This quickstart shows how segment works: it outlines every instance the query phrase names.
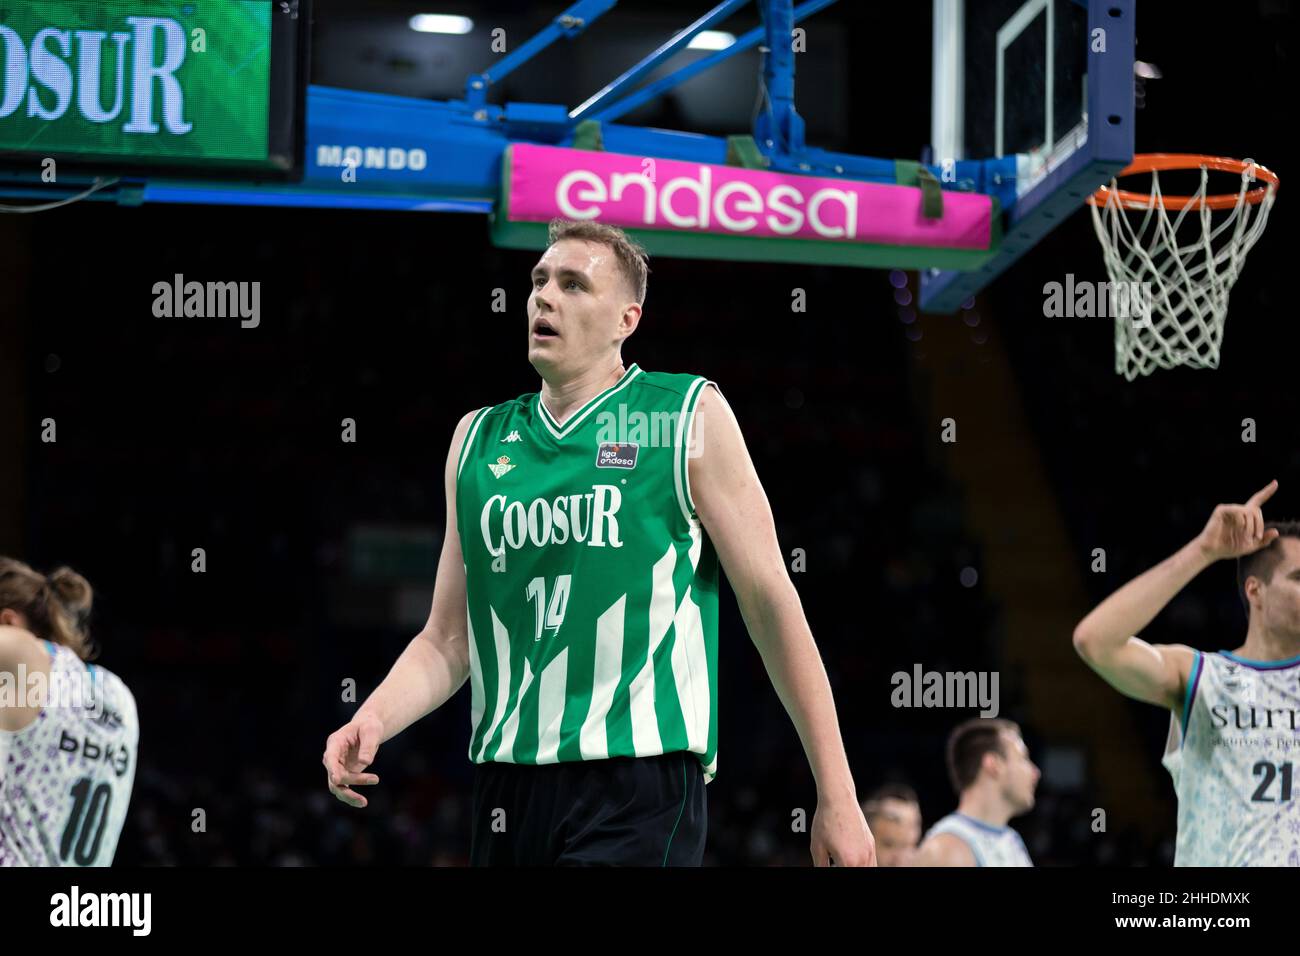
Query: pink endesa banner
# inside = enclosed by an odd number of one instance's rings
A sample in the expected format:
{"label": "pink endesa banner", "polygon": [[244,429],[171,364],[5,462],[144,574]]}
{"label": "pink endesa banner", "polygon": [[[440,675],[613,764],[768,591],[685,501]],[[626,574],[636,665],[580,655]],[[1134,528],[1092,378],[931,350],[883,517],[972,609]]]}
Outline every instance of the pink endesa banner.
{"label": "pink endesa banner", "polygon": [[992,202],[989,195],[943,191],[943,217],[924,219],[920,188],[762,171],[727,166],[517,143],[510,146],[507,220],[543,222],[556,217],[578,220],[595,220],[617,226],[780,239],[799,239],[985,250],[990,244]]}

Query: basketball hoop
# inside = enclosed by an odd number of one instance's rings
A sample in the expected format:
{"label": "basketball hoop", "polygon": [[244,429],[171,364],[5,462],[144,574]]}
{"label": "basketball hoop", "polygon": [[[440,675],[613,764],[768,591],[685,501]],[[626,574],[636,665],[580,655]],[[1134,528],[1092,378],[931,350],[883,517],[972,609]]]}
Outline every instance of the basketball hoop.
{"label": "basketball hoop", "polygon": [[[1152,177],[1148,194],[1120,189],[1115,179],[1088,198],[1096,234],[1102,245],[1108,274],[1117,290],[1111,299],[1120,303],[1116,320],[1116,371],[1131,381],[1154,370],[1182,365],[1197,368],[1217,368],[1230,293],[1248,253],[1265,230],[1279,183],[1278,175],[1252,161],[1192,154],[1139,154],[1116,178],[1145,174]],[[1166,195],[1161,191],[1160,171],[1200,170],[1200,186],[1193,195]],[[1208,195],[1209,171],[1240,174],[1240,185],[1236,192]]]}

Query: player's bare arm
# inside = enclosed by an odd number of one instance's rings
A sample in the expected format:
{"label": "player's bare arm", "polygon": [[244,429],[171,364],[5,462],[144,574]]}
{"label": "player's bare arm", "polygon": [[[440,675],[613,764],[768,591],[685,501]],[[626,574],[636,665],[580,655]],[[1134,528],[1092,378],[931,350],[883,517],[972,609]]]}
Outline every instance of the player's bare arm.
{"label": "player's bare arm", "polygon": [[1195,651],[1184,645],[1153,645],[1136,636],[1193,578],[1217,560],[1234,558],[1257,551],[1278,537],[1276,529],[1265,530],[1261,507],[1278,489],[1275,479],[1242,504],[1218,504],[1201,533],[1170,557],[1120,588],[1085,617],[1074,630],[1074,646],[1082,658],[1111,685],[1129,697],[1168,708],[1176,707],[1181,701]]}
{"label": "player's bare arm", "polygon": [[874,865],[874,844],[857,799],[840,732],[830,685],[795,589],[784,566],[770,507],[733,413],[716,389],[705,387],[696,416],[701,454],[689,461],[689,482],[699,518],[715,547],[751,637],[760,654],[777,693],[796,727],[809,761],[818,789],[818,807],[813,821],[812,848],[815,864]]}
{"label": "player's bare arm", "polygon": [[361,808],[368,802],[351,787],[378,784],[378,775],[363,772],[374,761],[378,746],[453,697],[469,676],[469,659],[465,572],[456,519],[456,474],[461,449],[473,417],[473,411],[462,418],[455,429],[445,465],[444,480],[447,505],[446,529],[436,577],[430,614],[424,627],[410,642],[383,681],[359,708],[352,720],[329,737],[323,759],[331,793],[346,804]]}
{"label": "player's bare arm", "polygon": [[962,839],[950,833],[938,833],[925,840],[918,850],[910,865],[918,867],[975,867],[977,862],[971,849]]}

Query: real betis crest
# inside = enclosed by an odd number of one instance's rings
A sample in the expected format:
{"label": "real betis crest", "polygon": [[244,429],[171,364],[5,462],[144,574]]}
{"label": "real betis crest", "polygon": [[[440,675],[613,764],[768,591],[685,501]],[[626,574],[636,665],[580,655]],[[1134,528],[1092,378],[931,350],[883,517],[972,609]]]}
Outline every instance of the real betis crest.
{"label": "real betis crest", "polygon": [[496,478],[499,478],[512,469],[517,465],[510,463],[509,457],[503,455],[498,458],[496,462],[488,464],[488,466]]}

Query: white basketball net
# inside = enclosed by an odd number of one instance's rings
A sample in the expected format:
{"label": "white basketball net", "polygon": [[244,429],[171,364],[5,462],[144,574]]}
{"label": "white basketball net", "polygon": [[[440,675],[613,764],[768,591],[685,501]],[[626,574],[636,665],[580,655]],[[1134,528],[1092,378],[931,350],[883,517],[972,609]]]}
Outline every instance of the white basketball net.
{"label": "white basketball net", "polygon": [[[1104,207],[1090,206],[1095,230],[1103,248],[1107,270],[1113,286],[1112,301],[1120,301],[1115,327],[1116,372],[1131,381],[1156,369],[1184,365],[1196,368],[1217,368],[1230,294],[1248,253],[1264,231],[1276,192],[1275,184],[1265,182],[1266,194],[1257,205],[1246,201],[1245,195],[1256,182],[1253,163],[1243,173],[1235,207],[1215,211],[1202,202],[1188,203],[1172,217],[1164,205],[1157,171],[1151,171],[1150,201],[1140,205],[1119,200],[1117,183],[1112,179]],[[1207,194],[1208,168],[1200,166],[1200,187],[1193,197],[1203,201]]]}

